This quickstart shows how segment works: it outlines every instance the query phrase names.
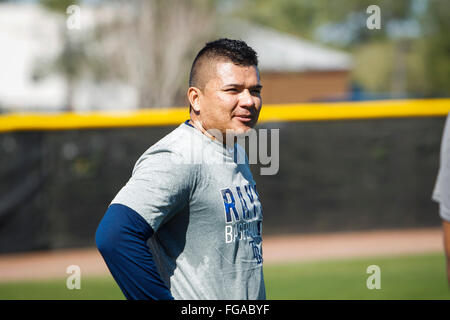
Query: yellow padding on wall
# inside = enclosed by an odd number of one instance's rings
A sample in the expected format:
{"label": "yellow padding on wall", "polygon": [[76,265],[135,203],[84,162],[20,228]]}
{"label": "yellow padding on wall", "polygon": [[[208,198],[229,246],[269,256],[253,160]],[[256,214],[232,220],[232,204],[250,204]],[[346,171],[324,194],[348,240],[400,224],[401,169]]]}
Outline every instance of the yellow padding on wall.
{"label": "yellow padding on wall", "polygon": [[[410,117],[446,116],[450,110],[450,99],[421,99],[419,100],[386,100],[355,102],[318,103],[270,105],[264,105],[261,112],[259,122],[341,120]],[[62,130],[107,128],[149,126],[177,125],[189,118],[188,106],[181,108],[155,109],[145,109],[133,111],[103,112],[89,112],[45,113],[16,113],[0,115],[0,132],[41,130]]]}

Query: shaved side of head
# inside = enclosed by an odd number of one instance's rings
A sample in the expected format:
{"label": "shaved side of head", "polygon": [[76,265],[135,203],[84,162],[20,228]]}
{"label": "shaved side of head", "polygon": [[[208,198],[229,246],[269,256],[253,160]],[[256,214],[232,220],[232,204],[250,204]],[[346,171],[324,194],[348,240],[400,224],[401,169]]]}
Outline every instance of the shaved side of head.
{"label": "shaved side of head", "polygon": [[215,65],[219,62],[223,62],[230,61],[237,65],[246,66],[258,66],[258,60],[256,52],[243,41],[239,40],[234,40],[224,38],[207,43],[203,49],[198,53],[192,65],[189,80],[189,87],[195,87],[203,90],[209,79],[215,75],[216,71]]}
{"label": "shaved side of head", "polygon": [[226,61],[226,59],[222,57],[211,57],[204,55],[199,58],[195,65],[191,74],[191,77],[189,85],[191,87],[197,87],[203,91],[208,81],[215,76],[216,72],[216,63],[222,61]]}

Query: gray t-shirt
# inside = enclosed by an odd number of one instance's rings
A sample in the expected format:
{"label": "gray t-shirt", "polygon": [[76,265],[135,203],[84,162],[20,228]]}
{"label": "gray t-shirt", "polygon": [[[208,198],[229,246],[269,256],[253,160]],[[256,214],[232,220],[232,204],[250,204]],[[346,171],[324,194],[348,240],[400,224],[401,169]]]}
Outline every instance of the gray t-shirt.
{"label": "gray t-shirt", "polygon": [[443,134],[442,136],[440,156],[440,166],[437,178],[432,197],[436,202],[439,202],[440,206],[440,214],[441,218],[447,221],[450,221],[450,114],[449,114],[446,121]]}
{"label": "gray t-shirt", "polygon": [[175,299],[199,299],[203,300],[226,299],[238,300],[243,299],[266,299],[262,262],[262,225],[263,213],[260,201],[244,150],[238,143],[231,149],[225,148],[222,144],[209,138],[193,127],[184,123],[147,150],[136,162],[132,176],[111,203],[118,203],[129,207],[141,215],[150,225],[155,232],[149,240],[149,244],[162,279],[165,281]]}

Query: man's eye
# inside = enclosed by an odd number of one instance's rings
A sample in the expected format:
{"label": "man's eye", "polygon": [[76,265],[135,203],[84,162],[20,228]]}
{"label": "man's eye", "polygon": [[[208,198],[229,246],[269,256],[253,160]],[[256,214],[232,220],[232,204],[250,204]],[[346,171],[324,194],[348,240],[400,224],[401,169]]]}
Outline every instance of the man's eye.
{"label": "man's eye", "polygon": [[261,91],[260,89],[255,89],[251,91],[253,93],[251,94],[260,95]]}
{"label": "man's eye", "polygon": [[237,92],[237,89],[235,88],[230,88],[225,91],[229,92]]}

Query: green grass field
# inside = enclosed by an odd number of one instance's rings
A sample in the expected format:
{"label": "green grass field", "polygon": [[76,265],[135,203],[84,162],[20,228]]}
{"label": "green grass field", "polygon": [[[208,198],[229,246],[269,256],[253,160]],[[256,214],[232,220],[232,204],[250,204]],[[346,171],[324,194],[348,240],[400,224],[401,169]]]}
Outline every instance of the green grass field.
{"label": "green grass field", "polygon": [[[276,265],[266,264],[264,270],[268,299],[283,299],[292,300],[317,299],[450,299],[450,291],[446,280],[444,254],[430,254],[380,258],[380,257],[360,259],[280,264]],[[66,285],[66,279],[60,279],[44,281],[10,282],[0,283],[0,299],[61,299],[65,300],[78,299],[98,299],[102,300],[113,299],[124,299],[120,290],[111,277],[94,278],[90,277],[82,277],[80,290],[67,290]],[[366,285],[367,278],[371,275],[366,273],[368,265],[379,265],[381,272],[381,289],[375,289],[369,290]]]}

